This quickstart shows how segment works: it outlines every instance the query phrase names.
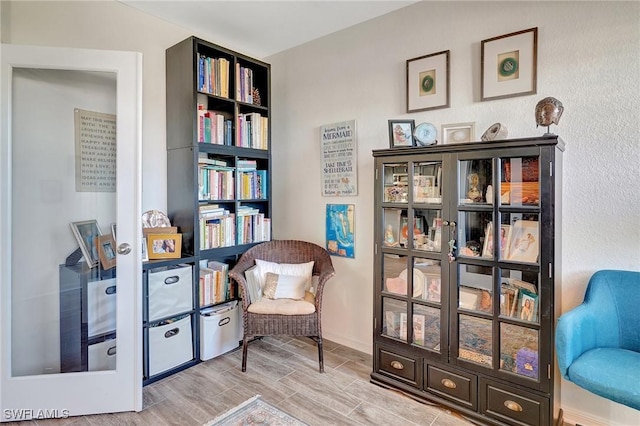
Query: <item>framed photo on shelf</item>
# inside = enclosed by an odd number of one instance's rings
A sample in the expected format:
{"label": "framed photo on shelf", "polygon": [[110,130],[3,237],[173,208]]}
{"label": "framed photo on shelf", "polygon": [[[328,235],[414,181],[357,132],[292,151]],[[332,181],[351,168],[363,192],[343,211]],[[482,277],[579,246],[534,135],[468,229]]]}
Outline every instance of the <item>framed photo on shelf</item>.
{"label": "framed photo on shelf", "polygon": [[481,100],[485,101],[504,98],[527,95],[536,93],[537,75],[537,27],[487,39],[481,42]]}
{"label": "framed photo on shelf", "polygon": [[481,297],[482,290],[470,287],[460,286],[459,291],[459,307],[463,309],[474,310],[478,308]]}
{"label": "framed photo on shelf", "polygon": [[414,203],[426,203],[431,201],[436,195],[436,191],[435,187],[436,183],[436,176],[414,175],[413,180]]}
{"label": "framed photo on shelf", "polygon": [[115,241],[117,241],[116,234],[116,223],[112,223],[111,226],[111,233],[114,240]]}
{"label": "framed photo on shelf", "polygon": [[402,147],[410,147],[415,145],[413,135],[415,124],[415,120],[388,120],[390,146],[391,148]]}
{"label": "framed photo on shelf", "polygon": [[148,234],[147,238],[148,246],[148,253],[149,259],[156,259],[179,258],[181,257],[181,252],[182,234],[177,233],[175,234]]}
{"label": "framed photo on shelf", "polygon": [[410,59],[406,61],[407,113],[436,109],[447,108],[450,106],[450,72],[449,67],[450,51],[447,50]]}
{"label": "framed photo on shelf", "polygon": [[511,230],[511,225],[505,224],[501,224],[500,227],[499,243],[500,255],[500,259],[507,259],[510,238]]}
{"label": "framed photo on shelf", "polygon": [[494,254],[493,253],[493,245],[494,247],[493,240],[494,240],[493,233],[493,222],[489,222],[486,227],[482,252],[482,257],[493,258]]}
{"label": "framed photo on shelf", "polygon": [[85,221],[73,222],[70,225],[73,233],[77,241],[83,256],[87,265],[92,268],[98,264],[99,258],[96,242],[97,238],[102,235],[102,233],[99,227],[97,220],[89,220]]}
{"label": "framed photo on shelf", "polygon": [[144,237],[142,239],[142,261],[149,261],[148,247],[147,243],[147,239],[148,238]]}
{"label": "framed photo on shelf", "polygon": [[525,290],[519,290],[519,297],[518,318],[526,321],[533,322],[537,321],[537,314],[538,304],[537,302],[538,296]]}
{"label": "framed photo on shelf", "polygon": [[522,220],[518,220],[511,226],[510,239],[507,260],[513,261],[534,263],[537,262],[539,252],[538,225],[538,221]]}
{"label": "framed photo on shelf", "polygon": [[441,278],[439,275],[431,274],[425,274],[426,276],[427,288],[425,292],[423,292],[423,296],[426,296],[426,300],[428,301],[440,303],[441,301]]}
{"label": "framed photo on shelf", "polygon": [[100,261],[104,270],[108,270],[116,266],[116,252],[115,241],[111,233],[106,235],[102,235],[95,239],[96,248],[99,256]]}
{"label": "framed photo on shelf", "polygon": [[442,125],[442,144],[450,144],[463,143],[470,142],[475,140],[475,122],[469,122],[465,123],[447,124]]}

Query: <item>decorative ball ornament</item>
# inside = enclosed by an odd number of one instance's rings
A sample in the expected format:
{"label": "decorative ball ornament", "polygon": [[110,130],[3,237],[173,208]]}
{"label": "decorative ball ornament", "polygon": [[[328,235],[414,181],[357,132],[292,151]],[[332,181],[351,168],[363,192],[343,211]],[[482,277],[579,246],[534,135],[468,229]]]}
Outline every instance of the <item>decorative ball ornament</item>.
{"label": "decorative ball ornament", "polygon": [[495,123],[487,129],[481,137],[481,141],[488,141],[506,139],[508,134],[508,130],[505,126],[500,123]]}
{"label": "decorative ball ornament", "polygon": [[535,110],[535,115],[537,126],[547,126],[547,133],[550,133],[549,130],[551,124],[558,124],[564,110],[564,108],[561,102],[555,98],[551,97],[546,97],[537,103]]}

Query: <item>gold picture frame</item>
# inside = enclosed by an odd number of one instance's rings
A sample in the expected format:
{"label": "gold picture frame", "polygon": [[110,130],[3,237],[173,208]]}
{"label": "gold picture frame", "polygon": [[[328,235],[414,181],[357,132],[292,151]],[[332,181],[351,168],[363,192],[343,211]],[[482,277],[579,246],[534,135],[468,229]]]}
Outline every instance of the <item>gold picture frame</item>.
{"label": "gold picture frame", "polygon": [[181,258],[182,234],[178,233],[157,234],[153,233],[147,235],[147,243],[148,257],[150,260],[157,259],[162,259]]}
{"label": "gold picture frame", "polygon": [[408,113],[435,109],[446,108],[450,107],[450,51],[446,50],[410,59],[406,61],[406,93],[407,111]]}
{"label": "gold picture frame", "polygon": [[533,94],[537,92],[537,27],[532,28],[487,39],[481,42],[481,100],[485,101]]}
{"label": "gold picture frame", "polygon": [[104,270],[110,269],[116,266],[116,244],[112,234],[105,234],[107,235],[102,235],[95,239],[96,248],[99,256],[100,261]]}

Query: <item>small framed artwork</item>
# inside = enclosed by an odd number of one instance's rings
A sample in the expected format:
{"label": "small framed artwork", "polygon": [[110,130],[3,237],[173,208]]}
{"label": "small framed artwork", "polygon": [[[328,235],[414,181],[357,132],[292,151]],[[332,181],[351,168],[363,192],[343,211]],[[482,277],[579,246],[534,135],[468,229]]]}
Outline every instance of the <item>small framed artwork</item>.
{"label": "small framed artwork", "polygon": [[475,122],[470,122],[466,123],[446,124],[442,125],[442,144],[450,144],[463,143],[470,142],[475,140]]}
{"label": "small framed artwork", "polygon": [[402,147],[410,147],[415,145],[413,135],[415,124],[415,120],[388,120],[390,146],[391,148]]}
{"label": "small framed artwork", "polygon": [[87,265],[91,268],[97,266],[99,259],[96,243],[96,239],[103,234],[102,233],[96,220],[89,220],[85,221],[73,222],[70,225],[73,233],[77,241]]}
{"label": "small framed artwork", "polygon": [[520,290],[519,304],[518,313],[518,318],[525,321],[533,322],[537,321],[537,310],[538,306],[537,301],[538,296],[525,290]]}
{"label": "small framed artwork", "polygon": [[182,234],[177,233],[175,234],[150,234],[147,236],[148,250],[148,255],[149,259],[156,259],[179,258],[181,257],[181,252]]}
{"label": "small framed artwork", "polygon": [[485,232],[483,248],[482,253],[482,257],[493,258],[493,249],[494,245],[493,243],[494,239],[493,234],[493,222],[489,222],[486,227]]}
{"label": "small framed artwork", "polygon": [[355,204],[326,204],[326,247],[329,254],[349,258],[355,258]]}
{"label": "small framed artwork", "polygon": [[482,292],[480,289],[463,286],[460,286],[459,291],[459,307],[463,309],[474,310],[478,308],[481,297]]}
{"label": "small framed artwork", "polygon": [[427,288],[425,294],[423,292],[423,296],[426,296],[426,300],[433,302],[440,303],[441,299],[441,279],[440,275],[432,274],[426,274]]}
{"label": "small framed artwork", "polygon": [[448,108],[450,105],[450,91],[449,86],[450,78],[449,61],[451,51],[447,50],[410,59],[406,61],[407,113],[443,108]]}
{"label": "small framed artwork", "polygon": [[511,228],[511,232],[507,260],[513,261],[534,263],[537,262],[539,252],[538,229],[538,222],[527,220],[517,220]]}
{"label": "small framed artwork", "polygon": [[108,270],[116,266],[116,255],[115,240],[111,234],[107,234],[98,237],[95,241],[96,246],[98,253],[100,261],[104,270]]}
{"label": "small framed artwork", "polygon": [[481,100],[485,101],[504,98],[527,95],[536,93],[537,75],[537,27],[487,39],[481,42]]}
{"label": "small framed artwork", "polygon": [[142,261],[149,261],[148,247],[147,243],[147,239],[148,238],[144,237],[142,239]]}

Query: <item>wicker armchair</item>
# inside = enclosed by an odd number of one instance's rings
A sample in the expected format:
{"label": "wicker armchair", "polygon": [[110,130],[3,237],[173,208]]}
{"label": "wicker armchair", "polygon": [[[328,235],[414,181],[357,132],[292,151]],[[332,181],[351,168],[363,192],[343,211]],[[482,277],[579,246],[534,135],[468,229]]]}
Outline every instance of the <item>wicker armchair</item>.
{"label": "wicker armchair", "polygon": [[[330,256],[324,248],[309,242],[290,240],[274,240],[259,244],[246,251],[229,273],[229,277],[237,282],[242,296],[243,318],[244,327],[243,346],[242,371],[246,372],[247,347],[250,340],[256,337],[276,335],[299,336],[309,337],[317,343],[319,360],[319,371],[324,373],[321,324],[322,300],[324,285],[335,273]],[[248,308],[252,304],[244,272],[255,264],[255,258],[271,262],[295,264],[314,261],[313,275],[318,277],[315,292],[315,313],[301,315],[261,314],[249,312]]]}

